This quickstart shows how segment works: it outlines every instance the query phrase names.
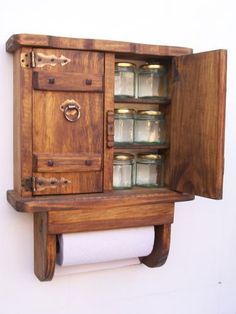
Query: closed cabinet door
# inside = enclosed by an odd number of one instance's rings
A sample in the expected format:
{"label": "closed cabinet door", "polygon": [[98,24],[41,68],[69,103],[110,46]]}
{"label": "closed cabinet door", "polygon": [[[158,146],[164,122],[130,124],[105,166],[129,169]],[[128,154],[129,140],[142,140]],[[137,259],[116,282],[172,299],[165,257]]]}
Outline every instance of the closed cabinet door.
{"label": "closed cabinet door", "polygon": [[33,74],[33,161],[34,195],[83,193],[102,192],[103,188],[103,111],[104,103],[103,86],[104,58],[102,53],[80,51],[35,49],[36,68]]}

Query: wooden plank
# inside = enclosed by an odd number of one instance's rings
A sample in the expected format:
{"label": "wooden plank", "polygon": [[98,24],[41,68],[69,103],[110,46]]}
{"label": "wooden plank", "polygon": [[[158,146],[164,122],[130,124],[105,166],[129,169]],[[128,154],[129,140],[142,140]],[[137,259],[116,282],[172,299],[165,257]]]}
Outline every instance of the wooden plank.
{"label": "wooden plank", "polygon": [[179,57],[175,58],[174,75],[174,84],[172,98],[171,131],[170,146],[170,182],[168,185],[173,189],[181,192],[185,192],[211,198],[218,199],[222,198],[223,171],[224,163],[224,128],[225,104],[226,82],[226,50],[218,50],[192,55]]}
{"label": "wooden plank", "polygon": [[103,92],[103,76],[101,75],[90,74],[70,73],[57,73],[45,72],[47,71],[42,72],[34,71],[33,74],[33,88],[37,90],[41,90],[64,91],[74,91]]}
{"label": "wooden plank", "polygon": [[54,274],[55,265],[56,261],[56,235],[48,235],[48,217],[47,213],[35,213],[34,216],[34,270],[35,274],[40,281],[47,281],[51,280]]}
{"label": "wooden plank", "polygon": [[169,224],[164,224],[162,225],[156,225],[155,228],[155,239],[153,249],[150,255],[140,258],[140,261],[149,267],[158,267],[164,265],[168,257],[170,245],[171,229],[171,225]]}
{"label": "wooden plank", "polygon": [[22,187],[22,178],[32,177],[32,107],[32,96],[31,92],[32,78],[32,73],[27,69],[21,67],[20,63],[20,59],[21,53],[30,53],[31,49],[29,48],[23,48],[14,53],[14,76],[13,74],[14,82],[14,112],[13,110],[14,118],[14,185],[14,189],[22,196],[31,196],[32,192]]}
{"label": "wooden plank", "polygon": [[83,39],[60,37],[44,35],[22,34],[16,34],[11,36],[8,40],[6,44],[6,50],[9,52],[13,52],[21,46],[43,47],[48,48],[76,49],[83,50],[90,50],[110,52],[123,53],[130,53],[140,55],[144,54],[152,56],[175,56],[187,54],[191,54],[193,49],[183,47],[167,46],[153,45],[133,43],[127,42],[115,41],[103,40]]}
{"label": "wooden plank", "polygon": [[[110,53],[105,53],[105,83],[104,106],[104,161],[103,169],[104,173],[104,178],[103,187],[104,191],[111,191],[113,182],[113,155],[114,151],[112,145],[109,144],[113,142],[108,140],[108,117],[109,112],[114,112],[114,74],[115,58],[114,54]],[[113,137],[114,139],[114,134]]]}
{"label": "wooden plank", "polygon": [[100,154],[65,154],[63,157],[63,154],[34,154],[34,172],[49,172],[53,173],[58,172],[69,172],[92,171],[101,171],[101,162],[102,162]]}
{"label": "wooden plank", "polygon": [[95,209],[97,208],[67,211],[68,210],[60,211],[50,211],[48,214],[48,228],[50,234],[56,234],[76,232],[102,230],[132,227],[145,226],[168,223],[172,223],[174,214],[174,203],[165,203],[163,204],[157,204],[137,206],[113,208],[112,207],[105,210],[101,209],[99,210]]}
{"label": "wooden plank", "polygon": [[156,189],[154,188],[150,189],[141,187],[128,190],[122,190],[112,191],[105,193],[100,193],[69,195],[39,196],[41,197],[21,198],[17,192],[11,190],[7,192],[7,198],[9,203],[18,211],[31,213],[48,211],[52,210],[56,211],[65,210],[91,209],[98,208],[96,209],[117,208],[124,206],[131,206],[151,204],[172,203],[176,202],[193,200],[194,196],[189,194],[185,194],[173,191],[166,188]]}

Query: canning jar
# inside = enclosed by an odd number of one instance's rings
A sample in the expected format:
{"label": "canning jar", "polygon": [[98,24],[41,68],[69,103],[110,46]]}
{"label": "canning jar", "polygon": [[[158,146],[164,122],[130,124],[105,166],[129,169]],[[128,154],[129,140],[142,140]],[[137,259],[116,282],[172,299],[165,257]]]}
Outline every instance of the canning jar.
{"label": "canning jar", "polygon": [[138,97],[141,98],[147,98],[156,99],[161,101],[166,100],[167,96],[168,96],[167,85],[167,71],[164,65],[155,63],[152,64],[147,64],[140,66],[138,76]]}
{"label": "canning jar", "polygon": [[126,153],[118,153],[114,155],[113,166],[113,188],[116,189],[127,189],[132,188],[133,184],[133,173],[134,155]]}
{"label": "canning jar", "polygon": [[138,110],[135,119],[134,142],[138,143],[151,144],[151,143],[156,144],[163,144],[166,142],[166,138],[165,119],[164,115],[161,111],[151,110]]}
{"label": "canning jar", "polygon": [[135,64],[127,62],[117,62],[115,65],[115,96],[119,98],[135,97],[135,71],[136,67]]}
{"label": "canning jar", "polygon": [[143,154],[138,154],[136,162],[136,186],[157,187],[162,187],[163,185],[163,163],[162,156],[158,154],[145,154],[141,153]]}
{"label": "canning jar", "polygon": [[115,109],[115,113],[114,132],[114,139],[115,143],[133,143],[134,123],[134,118],[135,110],[131,109],[127,109],[123,108],[124,109]]}

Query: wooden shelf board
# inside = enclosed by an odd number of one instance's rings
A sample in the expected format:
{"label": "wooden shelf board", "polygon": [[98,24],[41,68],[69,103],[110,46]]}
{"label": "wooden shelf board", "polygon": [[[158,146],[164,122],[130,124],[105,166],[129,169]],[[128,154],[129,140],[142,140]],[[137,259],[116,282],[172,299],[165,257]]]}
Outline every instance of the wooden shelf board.
{"label": "wooden shelf board", "polygon": [[154,188],[134,187],[133,189],[127,190],[115,190],[103,193],[80,194],[66,195],[44,196],[24,197],[20,197],[17,192],[11,190],[7,192],[7,198],[10,204],[18,211],[31,213],[52,211],[85,209],[98,210],[105,210],[109,208],[117,208],[130,206],[165,203],[171,203],[181,201],[188,201],[194,199],[194,195],[176,192],[166,188]]}
{"label": "wooden shelf board", "polygon": [[168,149],[169,147],[169,145],[167,144],[115,144],[115,150],[143,150],[149,150],[147,151],[153,150],[164,149]]}
{"label": "wooden shelf board", "polygon": [[166,104],[166,105],[170,104],[171,100],[169,98],[165,100],[160,100],[144,98],[124,98],[114,97],[114,102],[117,103],[130,103],[139,105],[140,104]]}

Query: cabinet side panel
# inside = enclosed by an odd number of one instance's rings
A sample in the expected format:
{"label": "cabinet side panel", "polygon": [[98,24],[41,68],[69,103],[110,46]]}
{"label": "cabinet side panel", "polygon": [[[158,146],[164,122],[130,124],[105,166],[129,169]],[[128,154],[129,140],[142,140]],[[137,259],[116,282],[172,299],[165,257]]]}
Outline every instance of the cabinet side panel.
{"label": "cabinet side panel", "polygon": [[113,149],[112,147],[108,147],[108,138],[107,133],[108,135],[107,124],[107,115],[108,111],[114,111],[114,67],[115,57],[113,53],[106,53],[105,56],[105,85],[104,108],[104,162],[104,191],[108,191],[112,190],[113,170]]}
{"label": "cabinet side panel", "polygon": [[30,196],[33,194],[22,186],[22,179],[27,178],[32,176],[32,106],[31,84],[32,80],[32,72],[30,69],[22,67],[20,62],[22,53],[29,54],[32,49],[23,48],[16,51],[14,55],[14,75],[13,73],[14,81],[14,189],[22,196]]}

